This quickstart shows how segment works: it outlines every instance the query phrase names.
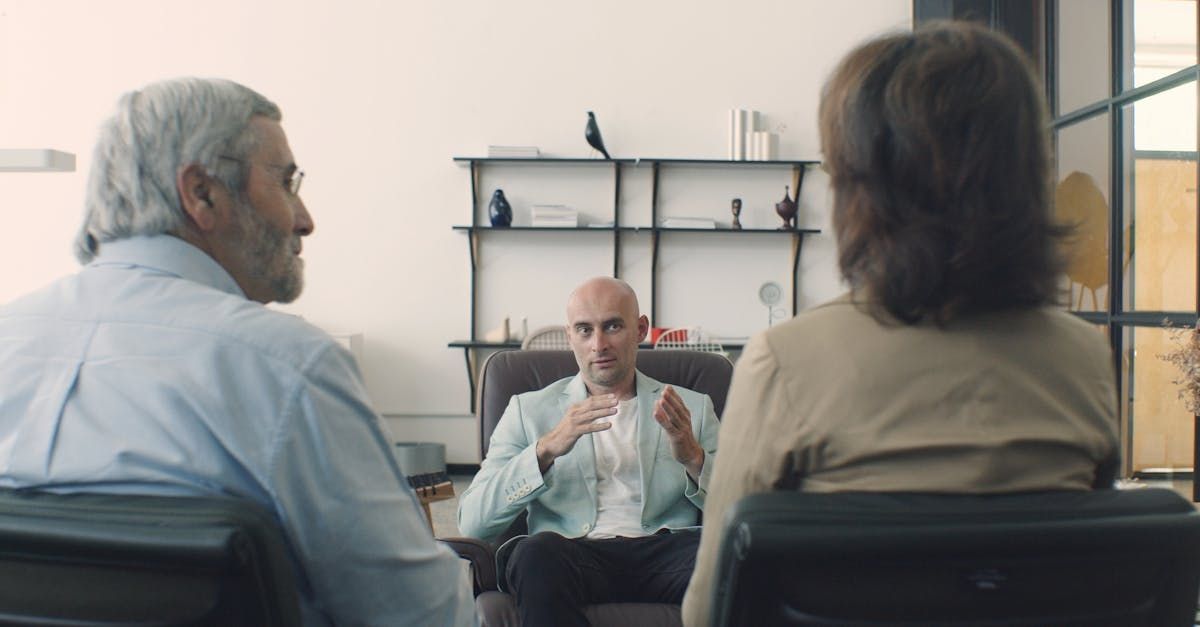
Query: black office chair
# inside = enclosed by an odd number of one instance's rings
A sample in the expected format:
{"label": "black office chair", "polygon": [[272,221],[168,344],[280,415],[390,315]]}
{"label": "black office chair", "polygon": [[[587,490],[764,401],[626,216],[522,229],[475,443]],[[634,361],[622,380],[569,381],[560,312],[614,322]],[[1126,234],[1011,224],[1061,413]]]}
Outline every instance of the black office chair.
{"label": "black office chair", "polygon": [[[478,398],[481,459],[485,457],[492,434],[511,397],[516,394],[540,389],[564,377],[576,374],[579,368],[571,351],[538,350],[534,351],[507,350],[493,353],[481,368]],[[644,374],[662,382],[681,386],[711,396],[718,417],[723,410],[733,369],[731,361],[719,354],[684,350],[639,350],[636,367]],[[495,548],[511,537],[527,533],[525,516],[523,513],[494,544],[470,538],[441,538],[461,556],[471,561],[478,608],[485,627],[519,625],[512,597],[498,590],[496,578]],[[680,624],[678,605],[646,603],[610,603],[590,606],[584,610],[593,626],[628,625],[651,626]]]}
{"label": "black office chair", "polygon": [[282,534],[273,517],[254,503],[233,499],[82,494],[62,495],[30,491],[0,490],[0,624],[63,626],[100,625],[169,625],[280,626],[300,624],[297,587]]}
{"label": "black office chair", "polygon": [[714,590],[711,625],[863,625],[980,626],[1012,625],[1146,627],[1192,626],[1200,581],[1200,514],[1178,494],[1162,488],[990,496],[907,494],[822,494],[778,492],[749,495],[734,505],[724,522]]}

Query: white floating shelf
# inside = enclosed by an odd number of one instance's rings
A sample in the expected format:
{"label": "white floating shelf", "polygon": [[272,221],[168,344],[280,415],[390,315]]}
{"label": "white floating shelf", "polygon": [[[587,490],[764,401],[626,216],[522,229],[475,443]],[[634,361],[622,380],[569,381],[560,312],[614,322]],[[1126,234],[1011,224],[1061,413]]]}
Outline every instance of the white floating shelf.
{"label": "white floating shelf", "polygon": [[76,157],[73,153],[49,149],[0,149],[0,172],[71,172],[75,170]]}

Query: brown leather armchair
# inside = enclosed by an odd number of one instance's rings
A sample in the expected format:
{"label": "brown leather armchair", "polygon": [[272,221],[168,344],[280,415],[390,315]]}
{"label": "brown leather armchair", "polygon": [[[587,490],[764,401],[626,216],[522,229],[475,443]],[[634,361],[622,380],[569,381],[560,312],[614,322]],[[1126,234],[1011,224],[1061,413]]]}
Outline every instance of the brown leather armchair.
{"label": "brown leather armchair", "polygon": [[[481,459],[486,456],[491,436],[511,397],[516,394],[540,389],[562,378],[576,374],[579,368],[571,351],[526,351],[508,350],[495,352],[485,362],[481,370],[477,401]],[[639,350],[637,367],[644,374],[662,382],[683,387],[709,395],[719,417],[723,410],[733,369],[731,361],[719,354],[681,350]],[[477,604],[484,627],[517,626],[519,622],[512,597],[497,589],[495,548],[511,537],[526,533],[526,521],[524,514],[493,544],[470,538],[441,538],[472,564]],[[641,603],[609,603],[590,606],[586,611],[589,621],[595,626],[658,625],[680,625],[679,609],[676,605]]]}

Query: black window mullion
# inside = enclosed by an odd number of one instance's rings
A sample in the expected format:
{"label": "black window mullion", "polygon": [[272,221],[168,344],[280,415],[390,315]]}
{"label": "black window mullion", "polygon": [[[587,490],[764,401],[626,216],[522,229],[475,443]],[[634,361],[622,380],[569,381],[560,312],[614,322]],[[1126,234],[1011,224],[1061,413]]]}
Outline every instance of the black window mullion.
{"label": "black window mullion", "polygon": [[[1124,311],[1124,284],[1122,272],[1123,244],[1121,236],[1124,224],[1123,170],[1124,164],[1123,118],[1121,108],[1117,101],[1124,85],[1124,0],[1110,0],[1110,97],[1105,105],[1109,114],[1110,150],[1110,186],[1109,195],[1110,203],[1109,236],[1108,329],[1116,375],[1116,391],[1118,399],[1124,399],[1122,392],[1127,373],[1123,372],[1124,336],[1123,327],[1114,319]],[[1132,413],[1130,407],[1121,407],[1120,414],[1125,417],[1123,432],[1126,452],[1132,450]],[[1124,472],[1128,476],[1132,469],[1132,458],[1124,460],[1125,467]]]}

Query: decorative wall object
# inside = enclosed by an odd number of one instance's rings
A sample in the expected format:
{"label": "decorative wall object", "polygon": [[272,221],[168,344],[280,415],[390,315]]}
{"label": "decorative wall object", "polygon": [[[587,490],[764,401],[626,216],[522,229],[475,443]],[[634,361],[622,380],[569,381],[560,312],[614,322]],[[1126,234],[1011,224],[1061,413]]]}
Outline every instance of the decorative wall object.
{"label": "decorative wall object", "polygon": [[769,281],[764,283],[760,286],[758,294],[760,302],[767,307],[768,313],[768,326],[772,326],[774,321],[786,313],[783,309],[777,306],[782,300],[783,292],[782,287],[777,283],[773,281]]}
{"label": "decorative wall object", "polygon": [[746,160],[765,161],[772,161],[777,158],[779,137],[777,134],[764,131],[754,131],[747,134],[750,138],[750,150]]}
{"label": "decorative wall object", "polygon": [[484,340],[488,342],[497,343],[507,342],[510,338],[510,333],[509,318],[506,316],[498,326],[485,332],[484,336]]}
{"label": "decorative wall object", "polygon": [[746,152],[746,124],[748,111],[742,109],[730,109],[728,115],[728,160],[744,160]]}
{"label": "decorative wall object", "polygon": [[779,227],[779,230],[789,230],[795,228],[793,221],[796,215],[798,207],[796,202],[791,199],[789,189],[786,185],[785,188],[785,195],[782,201],[775,204],[776,213],[783,219],[783,226]]}
{"label": "decorative wall object", "polygon": [[588,119],[585,130],[585,138],[592,147],[602,153],[605,159],[612,159],[606,149],[596,120],[593,112],[587,111]]}
{"label": "decorative wall object", "polygon": [[739,198],[733,198],[731,205],[731,209],[733,217],[731,228],[737,230],[742,230],[742,225],[740,222],[740,214],[742,210],[742,200]]}
{"label": "decorative wall object", "polygon": [[506,227],[511,226],[513,216],[511,207],[504,194],[502,189],[496,189],[489,204],[489,216],[492,226],[497,227]]}
{"label": "decorative wall object", "polygon": [[765,149],[764,138],[759,137],[758,128],[762,115],[757,110],[731,109],[729,113],[728,126],[729,139],[728,160],[765,160]]}

